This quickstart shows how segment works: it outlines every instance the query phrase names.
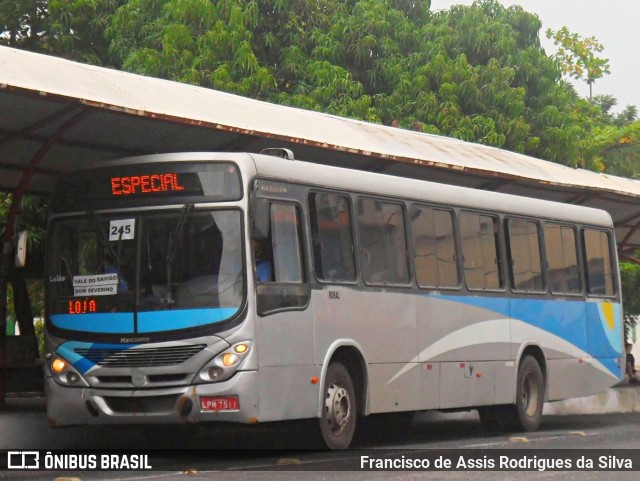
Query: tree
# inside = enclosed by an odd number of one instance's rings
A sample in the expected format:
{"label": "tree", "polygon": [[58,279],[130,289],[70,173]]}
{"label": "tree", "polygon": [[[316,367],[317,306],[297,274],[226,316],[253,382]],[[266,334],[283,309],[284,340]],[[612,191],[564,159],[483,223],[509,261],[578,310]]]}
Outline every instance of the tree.
{"label": "tree", "polygon": [[[21,201],[17,227],[17,231],[27,230],[27,248],[28,256],[27,267],[21,268],[9,267],[8,279],[11,285],[7,305],[9,318],[17,321],[22,335],[34,336],[33,313],[43,315],[44,297],[43,283],[41,277],[44,265],[44,237],[47,207],[43,198],[27,196]],[[12,200],[10,194],[0,193],[0,240],[4,241],[6,222]]]}
{"label": "tree", "polygon": [[581,165],[580,141],[588,136],[575,120],[572,105],[577,98],[571,87],[560,81],[561,73],[556,63],[542,52],[539,40],[540,20],[518,7],[504,8],[495,0],[478,1],[469,7],[459,6],[437,14],[429,13],[428,3],[399,0],[320,0],[314,3],[295,0],[154,1],[131,0],[116,11],[107,30],[111,53],[126,70],[205,86],[279,103],[470,140],[529,154],[572,165]]}
{"label": "tree", "polygon": [[454,6],[450,10],[435,13],[421,31],[425,40],[416,58],[412,59],[414,66],[405,67],[406,75],[398,76],[400,83],[383,111],[403,110],[393,114],[399,118],[400,125],[423,125],[423,130],[508,149],[571,165],[578,165],[581,159],[577,141],[587,135],[574,121],[572,104],[577,98],[574,91],[560,80],[561,73],[555,62],[544,54],[539,41],[540,19],[517,6],[506,8],[496,1],[476,1],[472,6]]}
{"label": "tree", "polygon": [[558,46],[558,50],[555,56],[562,67],[564,73],[569,76],[578,80],[583,80],[589,85],[589,99],[592,100],[592,86],[595,81],[610,73],[608,59],[598,57],[597,54],[603,51],[604,47],[594,36],[583,38],[576,33],[570,32],[566,26],[557,31],[547,29],[546,34],[547,38],[554,40],[554,45]]}
{"label": "tree", "polygon": [[613,121],[616,126],[622,127],[638,120],[638,113],[636,105],[627,105],[622,112],[617,115]]}
{"label": "tree", "polygon": [[47,1],[43,0],[16,0],[11,2],[5,1],[0,9],[0,44],[4,44],[9,46],[34,51],[42,51],[42,40],[46,35]]}
{"label": "tree", "polygon": [[60,55],[69,59],[102,66],[119,66],[109,54],[109,43],[104,34],[111,21],[111,15],[127,0],[48,0],[48,21],[49,37],[47,41],[47,51],[53,54]]}
{"label": "tree", "polygon": [[256,43],[263,40],[255,38],[253,31],[259,21],[266,21],[258,15],[258,2],[241,0],[223,0],[216,2],[205,0],[171,0],[162,2],[154,0],[132,0],[123,5],[115,13],[106,32],[110,42],[110,51],[125,70],[203,86],[256,98],[268,97],[275,87],[275,81],[271,70],[263,65],[255,54]]}
{"label": "tree", "polygon": [[108,24],[111,14],[126,0],[17,0],[12,2],[6,1],[0,3],[0,44],[32,51],[57,55],[74,60],[100,65],[114,65],[107,52],[108,43],[103,33]]}

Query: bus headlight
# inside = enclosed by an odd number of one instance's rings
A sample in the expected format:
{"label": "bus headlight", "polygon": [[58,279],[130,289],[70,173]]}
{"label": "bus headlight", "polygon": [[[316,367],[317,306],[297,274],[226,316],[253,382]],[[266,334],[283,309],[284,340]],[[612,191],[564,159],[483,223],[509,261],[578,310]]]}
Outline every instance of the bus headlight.
{"label": "bus headlight", "polygon": [[54,373],[59,374],[63,372],[67,368],[68,364],[63,360],[59,358],[55,358],[52,362],[51,364],[51,368]]}
{"label": "bus headlight", "polygon": [[245,341],[233,345],[216,356],[202,368],[198,376],[200,381],[205,382],[217,382],[225,380],[231,377],[236,371],[246,356],[250,352],[251,342]]}
{"label": "bus headlight", "polygon": [[233,366],[239,362],[239,356],[233,353],[225,353],[222,357],[222,362],[225,367],[229,367]]}
{"label": "bus headlight", "polygon": [[50,363],[49,365],[54,379],[60,384],[67,386],[79,386],[88,387],[87,383],[77,371],[70,363],[58,356],[54,356],[50,359]]}
{"label": "bus headlight", "polygon": [[207,374],[209,378],[208,380],[213,381],[219,381],[224,375],[224,369],[218,366],[212,366],[207,369]]}

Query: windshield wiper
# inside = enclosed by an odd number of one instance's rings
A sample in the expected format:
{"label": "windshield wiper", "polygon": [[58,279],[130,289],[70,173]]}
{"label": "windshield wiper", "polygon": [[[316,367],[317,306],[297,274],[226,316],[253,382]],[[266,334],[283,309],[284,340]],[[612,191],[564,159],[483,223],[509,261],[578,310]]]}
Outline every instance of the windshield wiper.
{"label": "windshield wiper", "polygon": [[187,218],[189,214],[194,207],[194,204],[185,204],[182,210],[177,223],[173,231],[170,235],[169,240],[166,259],[167,279],[167,296],[166,300],[168,304],[172,304],[175,302],[172,295],[171,284],[172,264],[176,256],[179,244],[178,239],[182,232],[186,223]]}

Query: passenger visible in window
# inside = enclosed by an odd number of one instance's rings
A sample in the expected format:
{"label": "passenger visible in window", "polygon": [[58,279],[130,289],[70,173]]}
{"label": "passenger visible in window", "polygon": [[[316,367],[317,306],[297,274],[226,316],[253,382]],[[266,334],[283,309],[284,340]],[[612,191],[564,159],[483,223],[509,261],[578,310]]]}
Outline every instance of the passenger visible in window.
{"label": "passenger visible in window", "polygon": [[630,383],[635,384],[640,383],[640,379],[638,379],[638,375],[635,366],[635,359],[632,353],[631,355],[632,345],[628,341],[625,345],[626,355],[626,366],[625,371]]}
{"label": "passenger visible in window", "polygon": [[254,240],[254,250],[256,269],[256,277],[258,282],[273,282],[273,267],[271,261],[267,257],[264,245],[264,241]]}

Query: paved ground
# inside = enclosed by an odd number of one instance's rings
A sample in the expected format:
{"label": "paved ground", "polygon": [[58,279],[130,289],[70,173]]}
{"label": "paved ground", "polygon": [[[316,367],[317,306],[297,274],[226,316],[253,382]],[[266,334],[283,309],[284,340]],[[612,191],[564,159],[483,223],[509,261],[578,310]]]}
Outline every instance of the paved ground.
{"label": "paved ground", "polygon": [[[600,471],[544,472],[518,471],[502,472],[484,471],[440,472],[359,471],[361,456],[398,457],[427,456],[442,448],[456,454],[483,453],[487,450],[526,450],[533,455],[543,456],[547,448],[552,457],[558,457],[559,449],[573,449],[580,453],[592,454],[594,449],[634,449],[633,458],[640,457],[640,413],[547,415],[539,431],[525,436],[491,435],[484,431],[474,413],[443,415],[436,413],[420,413],[407,428],[392,423],[372,423],[361,437],[358,450],[337,453],[302,449],[313,445],[311,437],[306,435],[313,429],[312,423],[267,425],[250,430],[209,427],[186,431],[176,427],[158,428],[146,433],[141,428],[130,426],[108,427],[81,427],[54,429],[48,427],[41,399],[19,402],[0,412],[0,449],[93,449],[103,452],[115,449],[128,449],[136,452],[157,447],[172,447],[174,451],[155,451],[150,454],[150,463],[163,471],[116,473],[112,472],[56,473],[28,472],[0,472],[0,479],[54,480],[58,475],[86,480],[172,480],[197,479],[252,480],[301,479],[324,480],[343,479],[357,481],[368,479],[425,479],[524,480],[528,479],[587,480],[595,481],[640,479],[639,472],[604,472]],[[619,388],[621,399],[637,395],[640,390],[632,388]],[[625,451],[615,451],[621,457]]]}

